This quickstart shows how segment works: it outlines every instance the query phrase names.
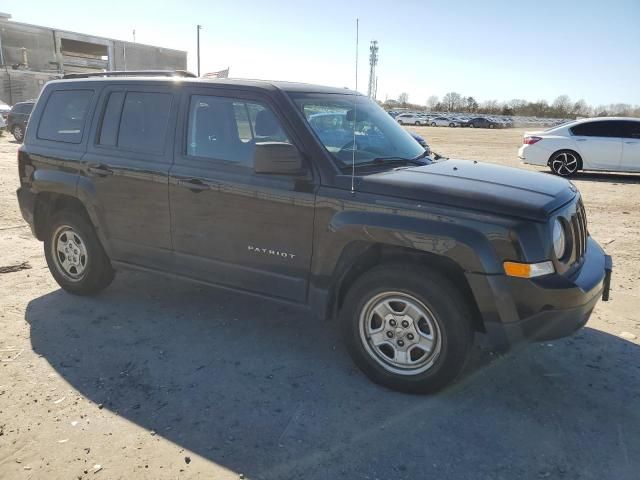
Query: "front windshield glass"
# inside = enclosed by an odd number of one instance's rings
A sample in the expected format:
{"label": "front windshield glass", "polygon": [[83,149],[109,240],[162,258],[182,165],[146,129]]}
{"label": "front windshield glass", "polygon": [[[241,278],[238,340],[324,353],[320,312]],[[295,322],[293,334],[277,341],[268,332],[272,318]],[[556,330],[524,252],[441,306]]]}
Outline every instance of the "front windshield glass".
{"label": "front windshield glass", "polygon": [[374,102],[368,98],[360,95],[356,96],[347,94],[299,94],[292,97],[314,132],[341,169],[351,166],[354,153],[356,166],[382,160],[400,163],[418,158],[426,152],[413,138],[410,134],[397,124],[395,120]]}

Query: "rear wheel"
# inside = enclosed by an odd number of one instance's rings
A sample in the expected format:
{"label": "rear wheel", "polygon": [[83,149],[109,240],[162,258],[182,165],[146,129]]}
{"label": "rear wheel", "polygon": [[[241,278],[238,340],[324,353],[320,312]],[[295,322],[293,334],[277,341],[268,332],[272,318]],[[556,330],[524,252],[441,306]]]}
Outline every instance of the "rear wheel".
{"label": "rear wheel", "polygon": [[450,123],[449,126],[450,127],[455,127],[455,124],[454,123]]}
{"label": "rear wheel", "polygon": [[415,124],[415,126],[420,126],[421,125],[420,121],[416,121]]}
{"label": "rear wheel", "polygon": [[96,293],[107,287],[113,280],[115,273],[91,223],[85,216],[75,211],[64,210],[55,214],[52,218],[47,231],[44,243],[45,255],[49,269],[57,283],[65,290],[71,293],[81,295],[88,295]]}
{"label": "rear wheel", "polygon": [[431,271],[409,267],[391,267],[384,265],[373,269],[361,276],[347,294],[341,312],[341,326],[345,342],[354,361],[371,380],[391,389],[412,393],[427,393],[436,391],[454,380],[463,369],[472,345],[472,331],[469,312],[466,303],[458,291],[445,277]]}
{"label": "rear wheel", "polygon": [[468,126],[471,128],[475,128],[475,127],[473,123],[470,123]]}
{"label": "rear wheel", "polygon": [[494,125],[493,124],[489,124],[489,128],[492,129],[494,128]]}
{"label": "rear wheel", "polygon": [[560,151],[553,154],[549,162],[549,166],[552,172],[557,175],[567,177],[574,175],[581,167],[581,161],[579,155],[575,152],[568,150]]}
{"label": "rear wheel", "polygon": [[16,141],[22,143],[24,139],[24,129],[19,125],[14,125],[11,131]]}
{"label": "rear wheel", "polygon": [[432,122],[431,125],[432,127],[436,127],[437,126],[435,122]]}

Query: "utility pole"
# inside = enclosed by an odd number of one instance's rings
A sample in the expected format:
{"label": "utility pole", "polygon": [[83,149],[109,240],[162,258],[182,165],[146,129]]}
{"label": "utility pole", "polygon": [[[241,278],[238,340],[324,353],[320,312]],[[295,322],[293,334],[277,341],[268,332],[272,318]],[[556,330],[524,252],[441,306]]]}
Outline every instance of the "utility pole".
{"label": "utility pole", "polygon": [[372,40],[370,46],[370,54],[369,58],[370,68],[369,78],[368,93],[368,97],[375,99],[376,93],[376,88],[377,78],[375,72],[378,61],[378,51],[379,49],[377,40]]}
{"label": "utility pole", "polygon": [[137,42],[136,41],[136,31],[137,30],[133,29],[133,43]]}
{"label": "utility pole", "polygon": [[200,31],[202,27],[201,25],[197,25],[197,76],[200,77],[200,72],[201,74],[200,67]]}

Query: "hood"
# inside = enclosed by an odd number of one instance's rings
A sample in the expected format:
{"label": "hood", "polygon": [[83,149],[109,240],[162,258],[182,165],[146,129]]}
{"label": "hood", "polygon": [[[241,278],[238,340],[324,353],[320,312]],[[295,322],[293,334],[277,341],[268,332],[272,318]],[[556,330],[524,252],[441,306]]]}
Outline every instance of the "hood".
{"label": "hood", "polygon": [[572,200],[578,191],[569,181],[552,175],[492,164],[461,160],[447,160],[428,165],[387,171],[362,177],[357,189],[364,192],[383,194],[424,202],[441,204],[545,222],[551,212]]}

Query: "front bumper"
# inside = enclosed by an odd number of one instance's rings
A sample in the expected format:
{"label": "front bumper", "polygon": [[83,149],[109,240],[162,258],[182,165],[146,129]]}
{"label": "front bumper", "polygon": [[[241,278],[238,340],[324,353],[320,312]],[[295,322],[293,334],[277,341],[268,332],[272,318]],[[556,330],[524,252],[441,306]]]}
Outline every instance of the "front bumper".
{"label": "front bumper", "polygon": [[570,335],[586,324],[599,298],[608,299],[610,278],[612,267],[611,259],[590,236],[581,268],[569,277],[557,274],[531,279],[525,279],[499,275],[466,274],[477,302],[487,332],[493,345],[500,350],[506,350],[522,342],[552,340]]}

